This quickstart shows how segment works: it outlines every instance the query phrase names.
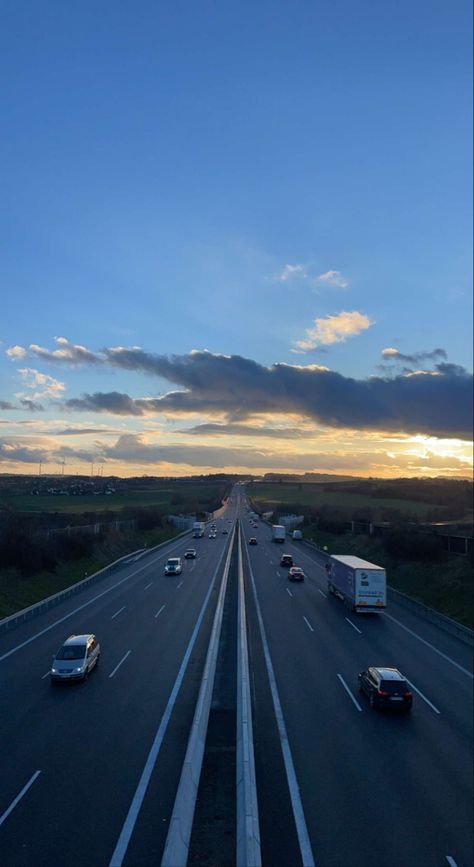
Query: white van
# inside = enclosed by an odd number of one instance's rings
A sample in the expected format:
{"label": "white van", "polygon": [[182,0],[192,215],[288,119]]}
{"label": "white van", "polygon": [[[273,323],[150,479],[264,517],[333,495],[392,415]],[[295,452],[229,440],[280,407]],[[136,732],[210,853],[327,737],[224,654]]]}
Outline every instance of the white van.
{"label": "white van", "polygon": [[179,575],[182,571],[182,562],[181,557],[176,557],[172,558],[169,558],[165,566],[165,575]]}

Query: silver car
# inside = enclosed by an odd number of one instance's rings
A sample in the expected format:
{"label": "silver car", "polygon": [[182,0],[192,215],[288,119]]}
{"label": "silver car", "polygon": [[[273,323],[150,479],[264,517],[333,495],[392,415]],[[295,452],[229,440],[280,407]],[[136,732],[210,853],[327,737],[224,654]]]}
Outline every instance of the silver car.
{"label": "silver car", "polygon": [[65,642],[53,658],[53,662],[50,674],[52,683],[63,681],[86,680],[91,670],[99,664],[100,654],[100,645],[94,634],[84,634],[70,636]]}

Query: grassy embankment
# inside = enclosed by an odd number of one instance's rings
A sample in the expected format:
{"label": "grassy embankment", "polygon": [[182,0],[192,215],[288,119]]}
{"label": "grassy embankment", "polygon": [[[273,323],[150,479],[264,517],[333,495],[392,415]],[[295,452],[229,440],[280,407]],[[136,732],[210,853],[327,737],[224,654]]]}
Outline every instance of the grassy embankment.
{"label": "grassy embankment", "polygon": [[[113,533],[106,536],[95,548],[92,556],[78,560],[59,563],[55,572],[39,572],[32,575],[22,576],[15,570],[0,570],[0,619],[4,618],[68,587],[127,554],[145,547],[150,548],[177,535],[178,531],[171,526],[140,533]],[[183,551],[185,546],[185,541],[183,541]]]}
{"label": "grassy embankment", "polygon": [[[172,526],[166,525],[147,530],[106,533],[95,542],[91,539],[91,552],[89,556],[57,563],[54,571],[35,571],[30,574],[22,574],[16,569],[0,569],[0,619],[58,592],[131,552],[146,547],[150,548],[177,535],[179,531]],[[157,487],[153,490],[136,490],[104,496],[89,495],[77,497],[55,496],[43,496],[39,497],[24,495],[2,497],[2,505],[22,514],[43,512],[75,515],[77,520],[81,514],[93,511],[95,515],[94,520],[101,521],[101,511],[107,521],[106,513],[117,512],[117,518],[122,518],[121,511],[128,509],[144,509],[155,506],[164,514],[181,511],[181,506],[177,499],[177,493],[187,503],[192,501],[198,509],[207,509],[212,501],[218,500],[222,489],[222,483],[204,484],[197,482]],[[183,552],[186,545],[183,539]]]}
{"label": "grassy embankment", "polygon": [[[330,554],[354,554],[385,567],[387,571],[388,583],[396,589],[469,627],[473,628],[473,577],[472,562],[469,557],[442,553],[435,559],[404,560],[389,554],[385,547],[383,538],[363,535],[337,534],[321,531],[313,524],[306,523],[303,528],[305,538],[310,539],[322,548],[326,546]],[[297,495],[305,494],[301,501],[301,505],[322,506],[344,506],[345,510],[375,504],[369,496],[332,492],[299,490],[298,485],[270,486],[253,484],[249,493],[256,506],[261,504],[267,509],[272,502],[277,512],[280,505],[297,502]],[[415,513],[422,516],[428,504],[411,501],[387,501],[387,507],[403,510],[409,519]],[[381,505],[377,499],[377,507]]]}

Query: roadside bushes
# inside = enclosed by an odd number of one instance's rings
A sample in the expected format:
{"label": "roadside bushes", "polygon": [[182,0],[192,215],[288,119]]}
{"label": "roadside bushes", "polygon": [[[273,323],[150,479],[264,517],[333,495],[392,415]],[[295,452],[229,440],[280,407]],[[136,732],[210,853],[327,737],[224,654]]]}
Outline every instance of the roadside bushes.
{"label": "roadside bushes", "polygon": [[422,561],[438,560],[445,558],[446,554],[440,537],[435,535],[412,532],[400,529],[396,529],[383,537],[383,542],[386,552],[395,560]]}

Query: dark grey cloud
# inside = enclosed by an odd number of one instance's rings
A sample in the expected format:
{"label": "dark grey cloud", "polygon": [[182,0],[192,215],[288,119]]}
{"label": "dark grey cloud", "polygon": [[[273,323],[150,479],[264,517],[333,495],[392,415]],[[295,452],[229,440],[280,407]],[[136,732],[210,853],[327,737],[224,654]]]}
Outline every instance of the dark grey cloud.
{"label": "dark grey cloud", "polygon": [[13,410],[17,408],[15,405],[8,401],[0,400],[0,410]]}
{"label": "dark grey cloud", "polygon": [[422,351],[411,354],[405,354],[393,348],[387,348],[382,351],[382,356],[386,359],[395,362],[407,363],[412,365],[416,365],[426,360],[435,361],[442,359],[447,360],[447,352],[442,348],[437,348],[431,351]]}
{"label": "dark grey cloud", "polygon": [[31,399],[23,398],[19,401],[22,408],[26,409],[31,412],[40,412],[44,411],[44,406],[38,402]]}
{"label": "dark grey cloud", "polygon": [[212,423],[206,423],[189,428],[176,431],[180,434],[198,436],[214,435],[231,436],[241,436],[283,439],[308,439],[316,437],[315,431],[308,430],[303,428],[282,428],[260,427],[235,423],[226,424]]}
{"label": "dark grey cloud", "polygon": [[92,352],[85,347],[73,344],[64,338],[56,338],[56,342],[58,346],[57,350],[48,350],[36,344],[30,344],[29,349],[29,353],[47,362],[59,364],[67,364],[75,366],[85,364],[91,364],[96,365],[104,363],[105,359],[99,354]]}
{"label": "dark grey cloud", "polygon": [[93,394],[86,394],[79,398],[70,399],[65,401],[63,405],[67,410],[74,411],[82,411],[107,412],[116,415],[144,415],[144,410],[139,406],[140,401],[133,400],[127,394],[116,392],[103,393],[97,392]]}
{"label": "dark grey cloud", "polygon": [[341,456],[341,464],[331,455],[280,453],[252,448],[241,448],[206,446],[172,445],[156,445],[146,443],[140,435],[128,434],[120,436],[115,445],[103,448],[103,454],[105,458],[132,464],[155,464],[160,463],[185,464],[195,468],[196,466],[218,468],[227,466],[244,467],[248,469],[281,469],[316,470],[321,467],[329,468],[335,465],[352,467],[357,459],[352,455]]}
{"label": "dark grey cloud", "polygon": [[472,375],[457,365],[437,364],[433,372],[358,380],[315,366],[303,367],[281,364],[266,367],[239,356],[217,356],[207,352],[195,352],[188,355],[168,358],[150,355],[139,350],[113,352],[113,365],[155,374],[184,387],[185,391],[171,392],[159,398],[134,401],[126,395],[100,395],[84,396],[81,402],[67,401],[69,409],[99,409],[124,414],[138,415],[151,411],[173,414],[192,413],[225,414],[229,422],[243,421],[251,415],[297,414],[328,426],[366,430],[386,430],[468,439],[472,438]]}
{"label": "dark grey cloud", "polygon": [[[163,356],[145,352],[138,348],[106,348],[98,355],[80,347],[81,352],[72,354],[76,362],[105,363],[119,369],[137,371],[164,379],[180,388],[158,398],[134,400],[127,395],[116,392],[87,395],[65,402],[66,409],[81,411],[96,411],[138,416],[153,412],[174,415],[196,413],[225,417],[229,423],[242,422],[253,415],[296,414],[327,426],[338,428],[419,433],[442,437],[472,438],[472,376],[464,368],[443,362],[437,363],[429,374],[414,370],[411,375],[379,376],[357,380],[320,367],[277,364],[267,367],[240,356],[224,356],[201,351],[179,356]],[[397,350],[393,350],[399,361],[446,358],[445,349],[437,349],[400,358]],[[59,350],[53,351],[54,361],[70,363],[71,345],[63,341]]]}
{"label": "dark grey cloud", "polygon": [[58,436],[75,436],[95,434],[105,435],[107,434],[118,433],[118,430],[113,428],[90,427],[84,428],[75,428],[71,427],[60,430],[51,431],[51,434]]}
{"label": "dark grey cloud", "polygon": [[12,463],[16,462],[27,463],[37,463],[47,460],[48,452],[45,448],[29,446],[20,440],[8,438],[0,438],[0,462],[5,462]]}
{"label": "dark grey cloud", "polygon": [[47,442],[43,443],[38,437],[30,437],[19,436],[17,437],[0,437],[0,462],[11,463],[23,463],[32,464],[41,462],[46,463],[58,463],[67,459],[90,462],[100,450],[100,445],[94,450],[73,449],[62,445],[52,449]]}

